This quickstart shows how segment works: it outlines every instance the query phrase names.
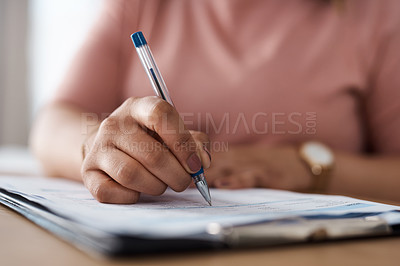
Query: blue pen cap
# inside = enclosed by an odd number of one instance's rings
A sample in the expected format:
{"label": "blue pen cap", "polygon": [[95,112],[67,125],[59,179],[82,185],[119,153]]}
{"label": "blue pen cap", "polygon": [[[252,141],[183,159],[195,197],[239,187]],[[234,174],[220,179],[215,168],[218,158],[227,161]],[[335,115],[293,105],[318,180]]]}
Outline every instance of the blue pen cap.
{"label": "blue pen cap", "polygon": [[189,174],[193,177],[195,177],[199,175],[204,174],[204,170],[202,166],[201,169],[197,172],[193,174]]}
{"label": "blue pen cap", "polygon": [[144,37],[143,33],[140,31],[133,33],[131,36],[133,42],[136,48],[140,47],[147,44],[146,39]]}

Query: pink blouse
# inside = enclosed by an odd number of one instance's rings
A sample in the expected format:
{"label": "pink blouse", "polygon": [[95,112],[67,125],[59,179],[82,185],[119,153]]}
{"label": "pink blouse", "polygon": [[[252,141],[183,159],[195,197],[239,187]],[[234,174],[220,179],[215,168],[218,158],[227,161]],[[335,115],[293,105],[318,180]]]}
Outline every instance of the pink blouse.
{"label": "pink blouse", "polygon": [[130,39],[130,34],[140,30],[144,33],[177,108],[189,128],[206,132],[217,143],[265,143],[269,144],[298,143],[308,140],[319,140],[338,150],[354,152],[400,153],[400,2],[395,0],[360,0],[344,1],[344,9],[339,9],[332,1],[316,0],[217,0],[172,0],[168,1],[148,0],[140,1],[108,0],[98,21],[71,67],[54,100],[68,102],[97,114],[110,113],[127,98],[155,95]]}

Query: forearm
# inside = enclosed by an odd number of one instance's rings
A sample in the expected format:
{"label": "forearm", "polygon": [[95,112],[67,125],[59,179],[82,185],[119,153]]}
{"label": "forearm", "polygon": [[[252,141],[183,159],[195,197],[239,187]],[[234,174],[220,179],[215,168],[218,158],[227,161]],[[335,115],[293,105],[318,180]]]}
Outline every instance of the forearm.
{"label": "forearm", "polygon": [[[77,180],[81,180],[80,170],[82,161],[82,153],[81,148],[82,144],[90,130],[87,125],[83,125],[82,116],[83,111],[70,105],[59,103],[55,103],[44,108],[35,121],[31,134],[30,142],[31,148],[35,155],[40,161],[46,174],[50,176],[64,177]],[[97,126],[92,123],[92,128]]]}
{"label": "forearm", "polygon": [[352,155],[340,153],[335,153],[336,160],[335,167],[331,174],[330,181],[327,188],[327,193],[352,195],[372,199],[378,199],[400,201],[400,195],[399,191],[400,185],[400,156],[368,156]]}

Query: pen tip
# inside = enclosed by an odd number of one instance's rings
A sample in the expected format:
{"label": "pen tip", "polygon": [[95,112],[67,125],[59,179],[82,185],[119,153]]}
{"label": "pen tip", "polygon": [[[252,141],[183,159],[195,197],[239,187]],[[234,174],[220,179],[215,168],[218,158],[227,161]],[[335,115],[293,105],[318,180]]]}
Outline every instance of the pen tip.
{"label": "pen tip", "polygon": [[210,201],[208,201],[208,203],[211,207],[212,206],[212,202]]}

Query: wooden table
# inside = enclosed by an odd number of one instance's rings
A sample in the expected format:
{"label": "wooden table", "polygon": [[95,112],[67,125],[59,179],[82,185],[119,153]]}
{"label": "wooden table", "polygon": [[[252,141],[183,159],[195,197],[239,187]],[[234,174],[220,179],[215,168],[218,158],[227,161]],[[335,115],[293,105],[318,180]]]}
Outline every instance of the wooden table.
{"label": "wooden table", "polygon": [[71,245],[61,240],[9,209],[0,205],[0,265],[63,265],[74,266],[83,265],[87,266],[94,265],[167,265],[175,266],[186,265],[192,266],[221,265],[242,265],[246,266],[263,265],[373,265],[400,265],[400,237],[394,237],[324,243],[297,245],[269,248],[243,250],[194,252],[181,254],[140,256],[128,259],[108,260],[104,258],[94,258],[78,250]]}

